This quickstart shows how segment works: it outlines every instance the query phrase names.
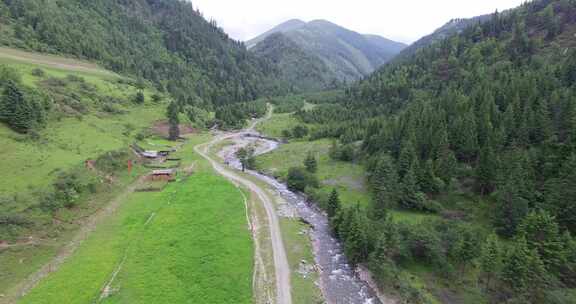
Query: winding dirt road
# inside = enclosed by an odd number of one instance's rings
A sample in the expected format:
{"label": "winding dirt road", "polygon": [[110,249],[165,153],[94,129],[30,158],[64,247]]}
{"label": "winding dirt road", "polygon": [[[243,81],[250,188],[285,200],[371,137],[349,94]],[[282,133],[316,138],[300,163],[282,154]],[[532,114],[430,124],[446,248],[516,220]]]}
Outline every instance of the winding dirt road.
{"label": "winding dirt road", "polygon": [[[236,184],[240,184],[256,194],[259,200],[263,205],[266,211],[270,228],[270,235],[272,244],[276,281],[277,299],[276,303],[281,304],[292,304],[290,280],[290,269],[287,258],[277,214],[271,197],[259,186],[235,173],[232,169],[226,168],[221,165],[209,155],[210,148],[221,141],[244,134],[252,130],[256,124],[263,120],[256,120],[247,130],[217,136],[210,142],[195,147],[196,152],[209,161],[213,167],[218,173]],[[264,120],[267,119],[269,115]]]}

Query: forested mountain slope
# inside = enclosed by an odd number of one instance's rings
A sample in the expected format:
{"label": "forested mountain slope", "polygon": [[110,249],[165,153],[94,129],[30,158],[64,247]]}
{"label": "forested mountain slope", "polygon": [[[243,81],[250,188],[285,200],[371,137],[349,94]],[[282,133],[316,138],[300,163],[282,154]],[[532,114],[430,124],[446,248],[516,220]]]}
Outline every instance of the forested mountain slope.
{"label": "forested mountain slope", "polygon": [[[313,56],[322,60],[329,70],[328,78],[336,79],[341,82],[350,82],[366,76],[394,57],[406,45],[373,35],[363,35],[324,20],[315,20],[307,23],[297,20],[291,20],[246,43],[249,47],[262,57],[266,58],[287,56],[293,58],[293,54],[261,52],[262,49],[276,49],[280,52],[281,48],[270,46],[279,42],[277,34],[281,33],[286,37],[283,41],[290,40],[301,49],[300,54],[308,53],[305,57]],[[290,79],[296,78],[293,72],[280,69]],[[298,73],[316,74],[317,71],[302,70]]]}
{"label": "forested mountain slope", "polygon": [[[340,142],[332,148],[366,164],[373,195],[372,206],[366,210],[359,208],[342,208],[333,218],[334,229],[345,244],[347,254],[354,263],[368,263],[384,289],[395,290],[414,303],[431,303],[425,289],[442,302],[471,303],[573,303],[576,275],[576,125],[576,0],[539,0],[529,2],[504,14],[493,14],[487,21],[467,27],[461,32],[423,48],[396,64],[388,65],[348,90],[348,96],[340,102],[297,113],[301,121],[319,125],[312,133],[313,138],[336,137]],[[388,214],[391,209],[430,215],[437,219],[414,224],[400,223]],[[414,283],[414,272],[422,280]]]}
{"label": "forested mountain slope", "polygon": [[275,65],[280,69],[283,80],[291,85],[292,91],[297,92],[318,91],[339,85],[338,80],[329,69],[327,64],[319,57],[310,52],[307,52],[286,35],[282,33],[276,33],[269,36],[250,50],[260,58],[265,58]]}
{"label": "forested mountain slope", "polygon": [[263,94],[271,94],[282,91],[275,79],[275,68],[249,53],[241,43],[230,39],[215,23],[206,21],[200,13],[194,10],[190,2],[177,0],[94,1],[76,0],[50,0],[46,1],[30,0],[1,0],[0,5],[0,44],[37,51],[69,55],[98,62],[115,71],[135,75],[154,82],[158,88],[167,90],[178,99],[193,104],[214,104],[219,105],[237,101],[252,100]]}
{"label": "forested mountain slope", "polygon": [[414,54],[418,50],[426,47],[434,43],[445,39],[453,35],[460,33],[468,27],[491,19],[491,15],[481,15],[473,18],[457,19],[450,20],[450,21],[430,34],[421,38],[409,46],[402,50],[402,52],[395,59],[401,59]]}

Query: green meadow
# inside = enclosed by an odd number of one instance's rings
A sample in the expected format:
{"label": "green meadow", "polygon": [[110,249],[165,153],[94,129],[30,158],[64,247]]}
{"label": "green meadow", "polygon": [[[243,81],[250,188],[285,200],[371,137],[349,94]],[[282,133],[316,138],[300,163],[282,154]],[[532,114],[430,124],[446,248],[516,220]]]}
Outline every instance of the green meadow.
{"label": "green meadow", "polygon": [[[337,189],[342,203],[346,205],[360,204],[362,206],[368,206],[371,198],[366,180],[366,175],[363,164],[333,160],[328,156],[332,141],[328,139],[322,139],[313,141],[299,140],[283,144],[276,150],[256,158],[256,165],[259,170],[282,180],[286,179],[289,168],[299,166],[303,166],[303,162],[309,153],[315,155],[318,162],[318,170],[316,174],[320,182],[320,188],[314,191],[315,196],[326,201],[332,189]],[[273,114],[270,119],[257,128],[264,135],[276,137],[280,134],[282,130],[292,128],[298,124],[298,120],[290,114]],[[411,223],[417,223],[435,215],[396,210],[391,211],[396,220]]]}
{"label": "green meadow", "polygon": [[[146,87],[143,91],[147,100],[143,105],[136,105],[132,101],[138,90],[134,81],[98,67],[93,64],[56,56],[48,56],[0,47],[0,64],[16,71],[26,86],[37,88],[45,92],[51,89],[56,99],[65,96],[74,100],[83,110],[79,112],[72,111],[59,99],[49,113],[47,126],[39,131],[34,137],[17,133],[0,123],[0,171],[3,177],[0,181],[0,214],[25,219],[33,224],[19,227],[20,231],[13,234],[21,238],[35,237],[37,244],[4,249],[0,251],[0,294],[9,293],[12,288],[55,256],[79,227],[78,219],[89,215],[112,199],[136,177],[121,172],[117,175],[115,184],[104,187],[99,193],[81,196],[80,205],[75,208],[58,210],[57,216],[67,222],[52,223],[52,215],[39,209],[35,192],[51,189],[51,185],[60,174],[82,167],[85,160],[94,159],[107,152],[127,148],[141,131],[151,126],[152,122],[163,118],[165,105],[151,102],[150,96],[156,92]],[[104,103],[112,104],[118,112],[110,113],[103,110]],[[11,197],[17,197],[18,204],[11,203]],[[9,227],[1,226],[5,235]],[[49,85],[50,81],[58,83],[56,87]],[[142,168],[135,168],[134,174],[140,172]]]}
{"label": "green meadow", "polygon": [[[18,303],[227,303],[252,303],[252,291],[253,246],[247,222],[244,201],[237,188],[223,178],[214,174],[204,161],[199,159],[188,149],[181,152],[187,161],[196,161],[196,172],[191,176],[169,185],[164,191],[156,193],[133,193],[122,205],[116,214],[105,220],[70,259],[56,272],[43,281]],[[101,298],[101,291],[108,284],[112,293],[107,297]]]}

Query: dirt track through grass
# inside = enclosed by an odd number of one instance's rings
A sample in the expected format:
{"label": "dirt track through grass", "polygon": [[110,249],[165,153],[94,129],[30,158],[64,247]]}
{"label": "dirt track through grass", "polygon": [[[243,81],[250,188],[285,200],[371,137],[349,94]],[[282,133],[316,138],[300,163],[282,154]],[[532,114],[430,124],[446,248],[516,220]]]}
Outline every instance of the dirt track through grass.
{"label": "dirt track through grass", "polygon": [[85,72],[111,76],[116,74],[99,67],[95,64],[72,59],[28,52],[4,47],[0,47],[0,58],[3,58],[11,60],[47,66],[49,67],[71,71]]}
{"label": "dirt track through grass", "polygon": [[144,178],[140,178],[129,186],[105,207],[90,217],[86,219],[79,230],[71,241],[48,263],[44,265],[41,269],[34,273],[18,285],[8,294],[4,300],[0,300],[0,303],[15,303],[17,299],[23,297],[31,290],[38,285],[39,282],[45,278],[51,273],[57,271],[62,264],[71,256],[88,236],[97,226],[102,220],[115,212],[123,201],[125,201],[128,196],[135,191],[144,180]]}
{"label": "dirt track through grass", "polygon": [[214,169],[220,174],[235,183],[243,185],[255,194],[265,208],[270,231],[273,253],[276,281],[276,303],[281,304],[292,304],[290,273],[290,269],[280,227],[279,220],[272,200],[266,191],[251,181],[240,176],[222,166],[215,160],[211,157],[209,152],[211,147],[229,138],[242,135],[244,132],[253,130],[257,124],[270,118],[272,111],[271,107],[266,116],[260,120],[253,121],[249,128],[244,131],[222,135],[217,137],[208,143],[201,145],[195,147],[196,152],[209,161]]}

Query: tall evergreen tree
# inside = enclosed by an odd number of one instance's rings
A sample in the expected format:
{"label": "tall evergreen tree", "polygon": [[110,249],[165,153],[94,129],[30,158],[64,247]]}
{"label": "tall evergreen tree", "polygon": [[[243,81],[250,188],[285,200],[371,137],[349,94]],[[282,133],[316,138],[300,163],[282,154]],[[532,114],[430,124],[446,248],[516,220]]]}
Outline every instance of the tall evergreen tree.
{"label": "tall evergreen tree", "polygon": [[169,139],[172,140],[176,140],[178,139],[180,135],[179,124],[179,111],[178,106],[176,102],[172,101],[169,105],[167,109],[167,114],[169,125]]}
{"label": "tall evergreen tree", "polygon": [[545,211],[535,211],[527,215],[518,228],[518,235],[522,238],[526,239],[527,244],[530,249],[536,250],[548,270],[556,272],[562,267],[565,261],[564,247],[558,225],[553,217]]}
{"label": "tall evergreen tree", "polygon": [[390,156],[382,156],[375,165],[374,171],[370,179],[373,192],[373,207],[374,215],[379,218],[383,218],[386,214],[388,209],[396,207],[399,199],[399,179],[396,167],[394,164]]}
{"label": "tall evergreen tree", "polygon": [[498,167],[498,160],[496,155],[493,151],[490,146],[486,145],[481,150],[479,155],[478,164],[476,170],[476,187],[478,192],[484,195],[492,193],[495,189],[497,183]]}
{"label": "tall evergreen tree", "polygon": [[317,172],[318,164],[316,158],[312,152],[309,152],[304,162],[305,167],[307,171],[311,173],[315,173]]}
{"label": "tall evergreen tree", "polygon": [[521,295],[527,295],[532,303],[538,303],[537,299],[542,295],[544,288],[548,285],[549,279],[544,264],[536,251],[529,248],[524,238],[520,238],[514,242],[512,250],[504,260],[502,275],[503,282],[515,293]]}
{"label": "tall evergreen tree", "polygon": [[341,205],[338,193],[336,189],[333,189],[331,193],[327,202],[327,214],[329,218],[332,218],[338,214],[340,210],[341,206]]}
{"label": "tall evergreen tree", "polygon": [[480,278],[484,285],[485,289],[490,290],[495,286],[493,285],[499,278],[502,270],[503,256],[503,250],[496,234],[491,234],[484,243],[481,250],[480,260],[479,262],[481,274],[480,273]]}
{"label": "tall evergreen tree", "polygon": [[44,119],[44,110],[40,104],[29,96],[25,96],[25,92],[13,81],[9,80],[4,86],[4,91],[0,99],[0,119],[9,125],[14,130],[21,133],[26,133],[30,130],[40,125]]}
{"label": "tall evergreen tree", "polygon": [[[517,180],[512,177],[510,177],[501,191],[500,189],[498,204],[494,218],[498,233],[507,237],[515,236],[517,227],[521,221],[526,215],[528,213],[529,207],[528,201],[523,197],[517,184]],[[520,167],[515,170],[522,170]]]}

